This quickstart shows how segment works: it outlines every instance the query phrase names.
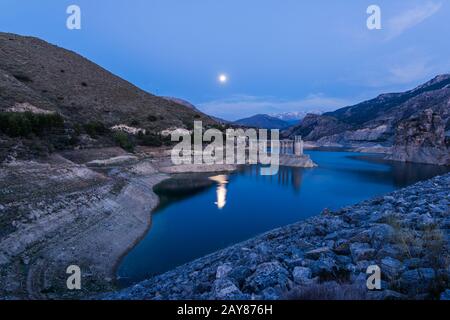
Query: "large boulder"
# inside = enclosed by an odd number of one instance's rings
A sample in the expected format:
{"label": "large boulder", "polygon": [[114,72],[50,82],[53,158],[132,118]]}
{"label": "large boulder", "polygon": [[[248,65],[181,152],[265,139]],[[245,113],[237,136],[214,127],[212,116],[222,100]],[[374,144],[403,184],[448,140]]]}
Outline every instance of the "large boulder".
{"label": "large boulder", "polygon": [[399,284],[404,291],[413,295],[420,293],[427,293],[433,285],[434,280],[435,282],[436,275],[435,271],[431,268],[417,268],[419,269],[410,270],[406,271],[401,275]]}
{"label": "large boulder", "polygon": [[298,284],[305,284],[310,283],[312,274],[311,269],[306,267],[295,267],[292,273],[293,278],[295,283]]}
{"label": "large boulder", "polygon": [[289,282],[289,272],[277,261],[272,261],[274,262],[269,262],[258,265],[254,273],[246,280],[244,288],[247,291],[256,293],[260,292],[266,288],[271,287],[277,287],[283,289],[287,289]]}
{"label": "large boulder", "polygon": [[220,299],[224,299],[228,300],[233,299],[240,299],[244,298],[242,293],[239,289],[230,279],[225,278],[221,278],[214,281],[212,291],[214,298]]}

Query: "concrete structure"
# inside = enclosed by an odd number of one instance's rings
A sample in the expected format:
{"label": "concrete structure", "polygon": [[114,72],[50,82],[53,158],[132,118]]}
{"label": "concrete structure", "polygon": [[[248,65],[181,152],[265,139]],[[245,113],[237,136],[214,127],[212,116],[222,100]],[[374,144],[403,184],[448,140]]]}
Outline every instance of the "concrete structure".
{"label": "concrete structure", "polygon": [[299,156],[303,155],[303,151],[304,147],[303,141],[301,136],[295,136],[294,149],[294,154],[298,156]]}
{"label": "concrete structure", "polygon": [[295,136],[294,140],[288,139],[280,140],[280,154],[288,154],[298,156],[302,156],[303,154],[303,141],[301,136]]}

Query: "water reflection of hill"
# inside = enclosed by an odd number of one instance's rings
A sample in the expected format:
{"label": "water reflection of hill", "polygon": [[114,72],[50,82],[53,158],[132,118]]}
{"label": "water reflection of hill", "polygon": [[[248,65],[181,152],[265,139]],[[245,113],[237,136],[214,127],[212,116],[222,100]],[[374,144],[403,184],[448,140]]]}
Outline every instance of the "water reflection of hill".
{"label": "water reflection of hill", "polygon": [[198,173],[194,174],[181,174],[175,175],[169,179],[165,180],[158,184],[153,188],[154,192],[159,196],[160,200],[159,205],[155,208],[154,213],[155,213],[163,209],[175,201],[179,201],[205,191],[212,187],[216,183],[208,178],[212,175],[210,174],[205,174]]}
{"label": "water reflection of hill", "polygon": [[280,185],[288,187],[292,187],[295,191],[299,191],[301,188],[303,174],[305,169],[301,168],[287,167],[280,167],[278,173],[275,175],[262,176],[260,173],[260,169],[259,166],[251,166],[243,169],[243,174],[254,177],[258,180],[258,179],[267,181],[271,183],[276,183]]}
{"label": "water reflection of hill", "polygon": [[402,187],[413,184],[417,182],[429,179],[436,176],[444,174],[450,171],[450,167],[446,166],[441,166],[425,164],[414,163],[386,160],[379,156],[361,155],[349,157],[358,160],[368,161],[373,163],[384,164],[390,167],[390,175],[393,180],[394,185],[397,187]]}

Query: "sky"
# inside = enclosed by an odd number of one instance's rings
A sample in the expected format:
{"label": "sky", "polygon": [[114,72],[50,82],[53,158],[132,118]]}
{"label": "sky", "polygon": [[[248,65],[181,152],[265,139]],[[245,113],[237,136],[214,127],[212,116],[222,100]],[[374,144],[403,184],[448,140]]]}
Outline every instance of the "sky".
{"label": "sky", "polygon": [[[233,120],[261,113],[329,111],[365,100],[386,92],[395,92],[410,89],[440,74],[450,72],[450,42],[448,36],[450,29],[450,0],[355,0],[337,1],[327,0],[151,0],[41,0],[37,1],[17,0],[0,0],[0,31],[35,36],[78,53],[145,90],[157,95],[177,97],[189,101],[206,113],[229,120]],[[70,30],[66,27],[67,7],[74,4],[81,8],[81,30]],[[369,16],[366,9],[373,4],[378,5],[381,11],[381,29],[369,30],[366,23]],[[224,84],[217,80],[220,74],[228,75]]]}

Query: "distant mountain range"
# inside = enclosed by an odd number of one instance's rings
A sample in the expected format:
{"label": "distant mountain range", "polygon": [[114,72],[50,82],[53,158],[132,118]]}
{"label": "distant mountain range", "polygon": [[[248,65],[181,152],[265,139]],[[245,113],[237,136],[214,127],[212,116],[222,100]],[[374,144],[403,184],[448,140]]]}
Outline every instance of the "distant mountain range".
{"label": "distant mountain range", "polygon": [[290,137],[301,135],[305,140],[312,141],[319,146],[345,146],[366,148],[376,146],[391,148],[391,158],[396,160],[443,164],[450,164],[449,140],[450,118],[450,74],[443,74],[414,89],[404,92],[383,94],[373,99],[321,115],[308,114],[298,125],[289,128],[283,132],[283,136]]}
{"label": "distant mountain range", "polygon": [[292,125],[288,122],[272,116],[265,114],[258,114],[253,116],[235,121],[232,123],[243,126],[250,127],[269,129],[284,129]]}
{"label": "distant mountain range", "polygon": [[323,112],[317,111],[298,111],[294,112],[274,113],[269,114],[269,116],[279,119],[288,123],[292,125],[296,124],[308,114],[320,114]]}
{"label": "distant mountain range", "polygon": [[269,114],[259,114],[249,117],[235,121],[232,123],[244,126],[260,128],[273,129],[285,129],[291,126],[298,124],[300,120],[304,118],[308,114],[320,114],[320,111],[315,112],[315,111],[306,112],[302,111],[296,112],[273,113]]}

